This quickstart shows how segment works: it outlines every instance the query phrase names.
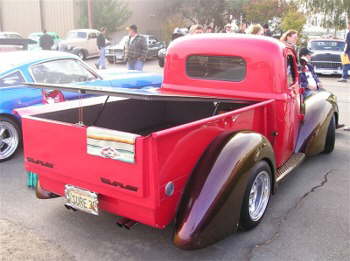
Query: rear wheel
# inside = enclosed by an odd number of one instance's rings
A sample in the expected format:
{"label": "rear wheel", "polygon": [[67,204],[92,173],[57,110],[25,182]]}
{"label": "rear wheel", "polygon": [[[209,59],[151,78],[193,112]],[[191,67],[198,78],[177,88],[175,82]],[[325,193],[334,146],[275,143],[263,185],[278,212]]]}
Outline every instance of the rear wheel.
{"label": "rear wheel", "polygon": [[15,153],[18,149],[21,143],[21,135],[20,128],[17,122],[12,119],[7,117],[4,117],[0,119],[0,162],[3,161],[10,159]]}
{"label": "rear wheel", "polygon": [[270,167],[266,161],[260,161],[250,170],[251,176],[246,189],[241,210],[240,227],[245,230],[251,229],[258,225],[261,221],[266,211],[269,201],[271,193],[272,182],[271,181],[271,171]]}
{"label": "rear wheel", "polygon": [[325,148],[323,152],[324,153],[330,153],[334,150],[335,140],[335,136],[336,126],[335,119],[334,115],[333,115],[331,120],[329,124],[326,139]]}
{"label": "rear wheel", "polygon": [[85,54],[83,50],[81,50],[76,54],[83,60],[87,59],[86,58]]}
{"label": "rear wheel", "polygon": [[111,64],[115,64],[115,59],[112,57],[107,57],[108,62]]}

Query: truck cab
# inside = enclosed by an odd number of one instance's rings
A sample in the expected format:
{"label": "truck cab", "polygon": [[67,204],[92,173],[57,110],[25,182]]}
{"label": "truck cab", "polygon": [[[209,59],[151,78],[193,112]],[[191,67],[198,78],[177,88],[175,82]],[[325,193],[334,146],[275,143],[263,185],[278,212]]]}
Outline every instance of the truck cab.
{"label": "truck cab", "polygon": [[[39,180],[36,190],[37,197],[45,199],[60,196],[65,197],[65,207],[98,215],[99,211],[107,211],[123,217],[117,221],[120,226],[129,228],[136,222],[158,228],[164,228],[175,220],[173,243],[184,250],[202,248],[220,240],[241,228],[249,230],[261,223],[271,195],[277,191],[278,184],[286,177],[308,156],[323,152],[328,153],[333,151],[338,112],[335,96],[325,90],[318,91],[304,99],[299,84],[295,51],[276,40],[262,36],[213,34],[181,37],[172,42],[167,51],[162,88],[137,90],[125,89],[112,89],[100,86],[88,86],[83,89],[78,86],[34,84],[38,88],[50,88],[94,94],[103,94],[108,97],[85,99],[83,103],[63,103],[19,111],[23,118],[25,165],[27,170],[38,174]],[[39,138],[35,133],[42,133]]]}

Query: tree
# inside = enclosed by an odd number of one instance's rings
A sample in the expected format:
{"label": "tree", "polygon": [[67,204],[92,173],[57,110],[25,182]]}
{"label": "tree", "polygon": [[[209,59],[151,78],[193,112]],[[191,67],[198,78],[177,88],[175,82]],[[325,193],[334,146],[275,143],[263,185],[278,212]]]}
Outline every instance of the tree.
{"label": "tree", "polygon": [[243,9],[246,19],[248,22],[264,24],[268,23],[270,19],[271,20],[275,17],[281,17],[284,11],[287,6],[285,1],[279,0],[251,0],[247,2],[249,3],[244,4]]}
{"label": "tree", "polygon": [[[114,32],[119,30],[122,25],[124,25],[127,20],[130,16],[131,12],[128,7],[127,3],[121,0],[92,0],[92,7],[93,13],[92,17],[93,23],[94,28],[98,29],[102,27],[107,28],[108,32]],[[88,28],[88,13],[87,0],[82,0],[81,3],[81,15],[79,23],[81,27]]]}
{"label": "tree", "polygon": [[301,33],[306,22],[306,18],[304,14],[302,12],[298,11],[298,9],[296,6],[292,5],[286,10],[282,18],[281,25],[281,29],[284,31],[291,29],[298,31],[300,33]]}
{"label": "tree", "polygon": [[332,28],[336,31],[346,28],[346,17],[350,19],[350,0],[299,0],[299,3],[308,13],[316,15],[316,19],[312,21],[315,24],[317,24],[329,29]]}

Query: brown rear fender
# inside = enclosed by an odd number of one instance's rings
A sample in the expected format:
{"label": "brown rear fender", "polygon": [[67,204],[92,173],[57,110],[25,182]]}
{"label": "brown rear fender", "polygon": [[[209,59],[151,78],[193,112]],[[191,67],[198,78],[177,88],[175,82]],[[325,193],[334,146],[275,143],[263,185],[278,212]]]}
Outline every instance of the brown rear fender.
{"label": "brown rear fender", "polygon": [[300,128],[299,134],[296,147],[295,152],[302,152],[309,156],[315,155],[324,151],[328,127],[333,116],[335,117],[336,121],[338,121],[338,107],[336,101],[336,97],[331,93],[323,89],[310,96],[305,99],[305,114],[304,121]]}
{"label": "brown rear fender", "polygon": [[275,169],[275,159],[272,147],[268,140],[265,137],[258,133],[247,131],[242,131],[235,133],[226,133],[219,136],[213,141],[201,158],[196,167],[187,185],[180,204],[175,224],[175,232],[173,241],[176,246],[183,249],[198,249],[214,243],[220,240],[234,232],[238,229],[241,207],[244,195],[249,178],[249,170],[258,162],[265,159],[269,164],[273,173]]}

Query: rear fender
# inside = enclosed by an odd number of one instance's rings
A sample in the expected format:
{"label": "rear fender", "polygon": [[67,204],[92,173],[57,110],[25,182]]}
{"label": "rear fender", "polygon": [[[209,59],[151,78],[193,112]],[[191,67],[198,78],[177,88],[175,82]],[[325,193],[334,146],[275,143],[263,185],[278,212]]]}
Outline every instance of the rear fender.
{"label": "rear fender", "polygon": [[[338,121],[338,106],[337,108],[336,98],[333,94],[328,92],[324,90],[322,90],[310,96],[305,99],[305,114],[303,123],[300,128],[299,134],[296,147],[295,152],[302,152],[309,156],[315,155],[324,151],[328,127],[331,120],[334,115]],[[337,121],[336,124],[338,125]]]}
{"label": "rear fender", "polygon": [[247,131],[232,133],[226,133],[219,136],[212,142],[198,163],[187,185],[179,207],[175,227],[175,232],[173,240],[175,245],[184,249],[193,249],[202,248],[218,241],[222,239],[238,229],[242,202],[249,178],[249,171],[254,164],[262,160],[266,160],[269,164],[273,173],[275,169],[275,163],[273,150],[271,145],[265,137],[258,133]]}

